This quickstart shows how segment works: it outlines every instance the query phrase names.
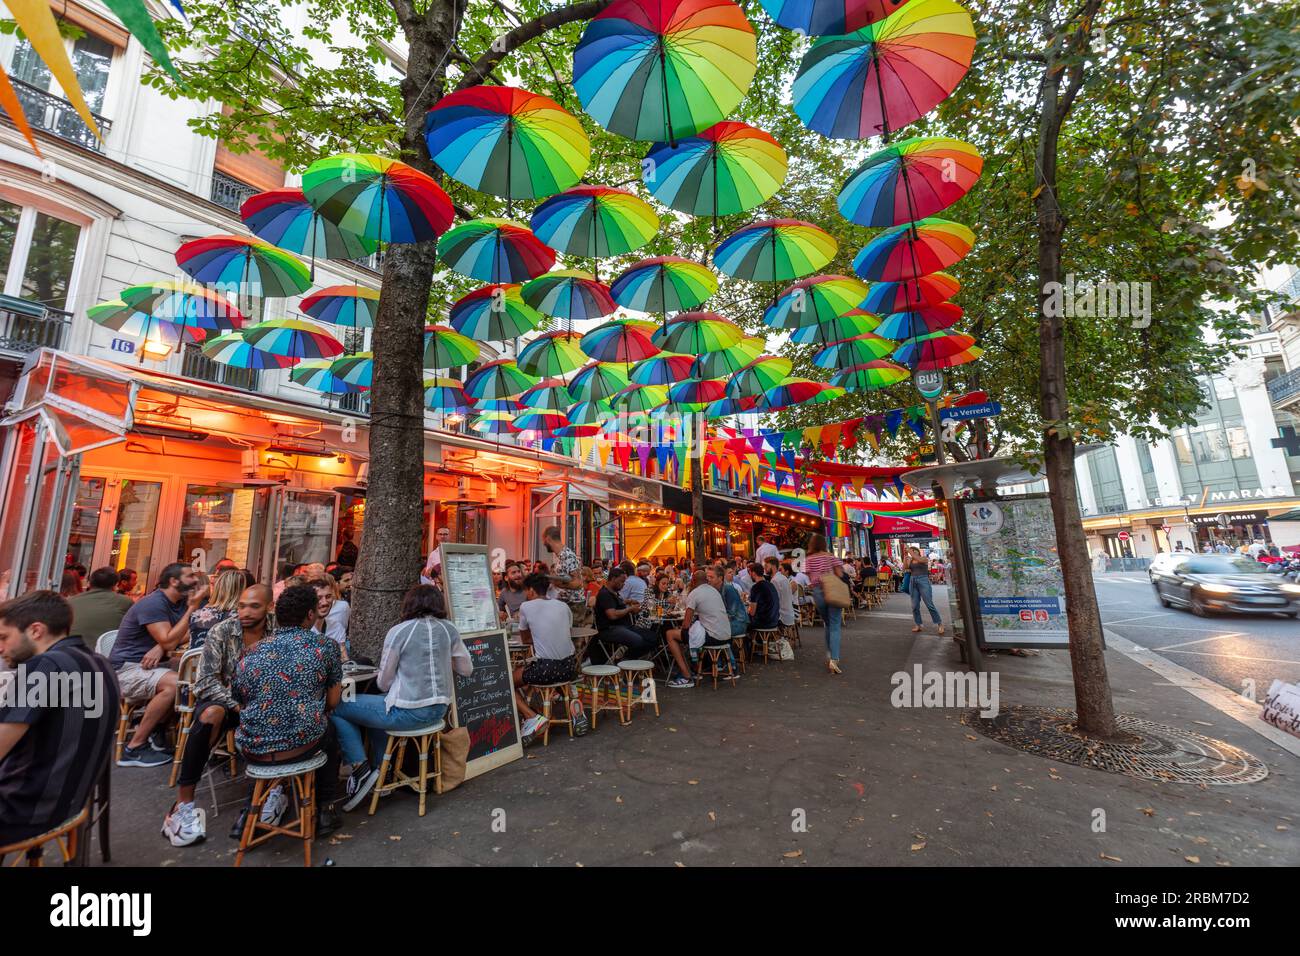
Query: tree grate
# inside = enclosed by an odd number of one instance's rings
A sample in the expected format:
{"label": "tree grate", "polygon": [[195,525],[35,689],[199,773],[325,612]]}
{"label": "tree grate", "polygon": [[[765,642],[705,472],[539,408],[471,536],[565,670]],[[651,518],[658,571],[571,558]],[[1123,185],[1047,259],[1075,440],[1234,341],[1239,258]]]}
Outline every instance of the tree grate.
{"label": "tree grate", "polygon": [[1268,776],[1268,768],[1260,759],[1224,741],[1128,715],[1117,715],[1118,728],[1132,739],[1127,742],[1106,742],[1084,737],[1076,729],[1077,714],[1071,709],[1018,706],[1004,710],[992,719],[985,719],[975,709],[963,715],[962,722],[988,737],[1016,749],[1057,762],[1153,781],[1205,785],[1232,785],[1258,782]]}

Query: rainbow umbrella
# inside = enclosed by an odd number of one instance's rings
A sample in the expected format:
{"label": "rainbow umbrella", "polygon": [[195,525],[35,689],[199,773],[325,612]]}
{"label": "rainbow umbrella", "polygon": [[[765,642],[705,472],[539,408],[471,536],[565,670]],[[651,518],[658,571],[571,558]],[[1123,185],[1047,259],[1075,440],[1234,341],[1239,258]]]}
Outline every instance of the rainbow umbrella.
{"label": "rainbow umbrella", "polygon": [[765,346],[765,340],[760,337],[745,337],[734,346],[702,354],[695,359],[691,369],[691,377],[705,379],[725,378],[737,372],[760,356]]}
{"label": "rainbow umbrella", "polygon": [[653,334],[652,341],[663,350],[693,356],[734,346],[745,336],[739,326],[715,313],[702,311],[680,313]]}
{"label": "rainbow umbrella", "polygon": [[960,282],[946,272],[936,272],[899,282],[883,282],[872,285],[867,297],[860,305],[863,310],[879,315],[909,310],[918,306],[934,305],[952,298],[960,289]]}
{"label": "rainbow umbrella", "polygon": [[662,352],[655,356],[639,362],[630,369],[629,382],[639,385],[667,385],[689,376],[695,361],[695,356],[668,352]]}
{"label": "rainbow umbrella", "polygon": [[294,363],[306,359],[319,359],[337,356],[343,352],[343,345],[322,326],[309,320],[294,318],[273,318],[248,327],[243,333],[246,342],[255,349],[287,358]]}
{"label": "rainbow umbrella", "polygon": [[469,410],[471,403],[459,380],[442,377],[424,379],[424,403],[427,408],[448,412],[458,412],[463,413]]}
{"label": "rainbow umbrella", "polygon": [[372,327],[378,310],[380,295],[378,291],[355,285],[336,285],[323,288],[301,299],[301,310],[317,321],[345,327],[358,328]]}
{"label": "rainbow umbrella", "polygon": [[599,401],[582,401],[574,404],[569,408],[566,416],[572,426],[601,426],[615,414],[609,402]]}
{"label": "rainbow umbrella", "polygon": [[514,419],[514,426],[521,430],[532,430],[547,433],[570,424],[565,415],[554,412],[534,410],[530,410],[522,413]]}
{"label": "rainbow umbrella", "polygon": [[602,317],[616,312],[616,306],[610,295],[608,287],[596,280],[592,274],[578,270],[555,270],[523,284],[520,294],[525,303],[543,314],[571,322]]}
{"label": "rainbow umbrella", "polygon": [[852,32],[885,18],[908,0],[760,0],[762,6],[778,25],[808,36],[840,35]]}
{"label": "rainbow umbrella", "polygon": [[642,322],[623,320],[612,320],[590,330],[581,337],[580,348],[589,357],[600,362],[618,362],[626,365],[658,354],[662,350],[651,341],[651,333]]}
{"label": "rainbow umbrella", "polygon": [[365,390],[363,386],[354,384],[333,373],[334,359],[310,359],[300,361],[290,369],[290,380],[324,394],[341,394]]}
{"label": "rainbow umbrella", "polygon": [[788,171],[788,157],[781,145],[766,132],[740,122],[725,121],[716,124],[697,135],[683,139],[672,145],[660,142],[652,146],[643,162],[643,178],[652,195],[670,208],[696,216],[712,216],[715,228],[719,216],[736,214],[758,206],[772,197],[784,182]]}
{"label": "rainbow umbrella", "polygon": [[219,363],[245,369],[281,369],[294,365],[298,360],[292,357],[275,354],[252,346],[245,338],[242,330],[223,334],[208,340],[202,345],[201,350],[205,356]]}
{"label": "rainbow umbrella", "polygon": [[184,272],[205,285],[236,289],[255,298],[292,296],[305,291],[311,284],[308,266],[289,253],[262,240],[230,235],[218,235],[193,240],[182,245],[175,253],[175,260]]}
{"label": "rainbow umbrella", "polygon": [[527,373],[547,377],[566,374],[582,366],[587,359],[580,347],[581,334],[564,331],[549,331],[541,334],[525,346],[517,355],[518,368]]}
{"label": "rainbow umbrella", "polygon": [[757,48],[755,32],[739,6],[729,0],[614,0],[590,21],[573,55],[572,83],[586,112],[598,123],[613,133],[635,140],[675,142],[718,123],[734,110],[749,88],[755,72]]}
{"label": "rainbow umbrella", "polygon": [[[139,363],[143,364],[150,343],[167,353],[179,346],[183,337],[195,342],[203,342],[207,336],[206,330],[179,322],[174,324],[170,319],[161,319],[126,304],[119,299],[89,306],[86,315],[97,324],[143,341],[138,351]],[[240,335],[235,332],[227,334]]]}
{"label": "rainbow umbrella", "polygon": [[970,13],[952,0],[913,0],[888,17],[846,35],[827,36],[815,41],[803,58],[793,84],[794,110],[807,127],[830,138],[859,139],[889,134],[926,114],[951,93],[969,68],[976,40]]}
{"label": "rainbow umbrella", "polygon": [[314,263],[317,256],[329,259],[356,259],[372,255],[379,245],[374,241],[347,231],[321,216],[308,201],[300,188],[281,188],[255,194],[243,202],[239,211],[242,220],[248,229],[260,238],[290,252],[311,257],[310,275],[314,279]]}
{"label": "rainbow umbrella", "polygon": [[838,275],[822,275],[798,281],[780,293],[775,303],[764,312],[764,324],[779,329],[794,329],[841,317],[857,308],[869,291],[867,284],[857,279]]}
{"label": "rainbow umbrella", "polygon": [[871,333],[866,334],[830,344],[815,354],[812,360],[814,364],[821,368],[834,369],[844,369],[882,358],[895,350],[896,343]]}
{"label": "rainbow umbrella", "polygon": [[541,241],[528,227],[498,218],[482,217],[456,226],[440,236],[437,248],[438,256],[447,267],[467,277],[489,283],[520,283],[545,273],[554,266],[557,252]]}
{"label": "rainbow umbrella", "polygon": [[874,330],[876,334],[885,338],[898,340],[914,338],[929,333],[949,328],[958,322],[963,316],[963,310],[955,304],[944,302],[936,305],[921,307],[908,311],[893,313],[885,316],[878,327]]}
{"label": "rainbow umbrella", "polygon": [[947,137],[915,137],[896,142],[873,154],[849,177],[836,199],[842,216],[862,226],[888,227],[934,215],[961,199],[980,177],[984,160],[971,144]]}
{"label": "rainbow umbrella", "polygon": [[368,388],[372,386],[373,366],[373,353],[367,351],[352,354],[335,359],[331,364],[331,371],[334,376],[347,383],[359,388]]}
{"label": "rainbow umbrella", "polygon": [[475,399],[471,397],[476,411],[483,414],[494,413],[507,414],[513,419],[513,415],[523,410],[523,405],[515,399],[508,398],[498,399]]}
{"label": "rainbow umbrella", "polygon": [[808,379],[794,378],[765,392],[757,401],[756,410],[763,411],[777,411],[795,406],[823,404],[834,400],[845,394],[844,389]]}
{"label": "rainbow umbrella", "polygon": [[610,288],[612,297],[618,305],[632,310],[663,315],[669,312],[685,311],[696,308],[716,292],[718,287],[717,278],[707,267],[688,259],[671,256],[644,259],[632,264],[615,279]]}
{"label": "rainbow umbrella", "polygon": [[551,429],[550,434],[555,437],[566,438],[592,437],[599,434],[601,430],[599,425],[593,424],[577,424],[571,423]]}
{"label": "rainbow umbrella", "polygon": [[829,381],[832,386],[843,388],[849,392],[869,391],[885,388],[906,380],[911,374],[907,369],[886,360],[875,360],[837,371]]}
{"label": "rainbow umbrella", "polygon": [[465,390],[470,397],[481,405],[485,401],[513,399],[538,381],[537,377],[528,375],[521,371],[513,360],[499,359],[484,364],[474,371],[465,382]]}
{"label": "rainbow umbrella", "polygon": [[791,373],[793,362],[788,358],[771,355],[762,355],[735,373],[727,384],[726,395],[731,398],[756,398],[765,392],[785,382]]}
{"label": "rainbow umbrella", "polygon": [[962,259],[970,250],[974,242],[974,233],[964,225],[935,217],[894,227],[876,236],[855,257],[853,265],[856,274],[870,281],[900,281],[946,269]]}
{"label": "rainbow umbrella", "polygon": [[520,284],[492,284],[474,290],[456,301],[449,310],[449,323],[457,332],[479,341],[505,341],[514,339],[544,323],[545,317],[523,301]]}
{"label": "rainbow umbrella", "polygon": [[964,333],[941,331],[923,335],[899,345],[892,355],[895,361],[913,370],[933,370],[960,365],[978,358],[982,350],[974,346],[974,338]]}
{"label": "rainbow umbrella", "polygon": [[512,416],[501,413],[484,413],[476,416],[471,422],[469,426],[471,430],[481,434],[499,435],[504,434],[516,434],[521,430],[514,425]]}
{"label": "rainbow umbrella", "polygon": [[595,258],[625,254],[643,245],[658,233],[659,218],[648,204],[630,192],[612,187],[582,184],[546,199],[533,212],[530,223],[537,236],[566,255]]}
{"label": "rainbow umbrella", "polygon": [[156,282],[128,286],[121,291],[119,298],[126,306],[144,313],[157,323],[161,322],[180,327],[180,334],[184,336],[190,327],[199,328],[206,334],[227,332],[245,326],[248,317],[217,292],[187,281],[160,280]]}
{"label": "rainbow umbrella", "polygon": [[791,341],[801,345],[825,345],[874,331],[879,325],[880,321],[879,317],[859,309],[855,309],[842,316],[820,322],[816,324],[797,328],[790,332]]}
{"label": "rainbow umbrella", "polygon": [[712,402],[705,410],[705,418],[712,419],[726,417],[753,412],[757,406],[758,398],[754,396],[736,397],[728,397]]}
{"label": "rainbow umbrella", "polygon": [[578,121],[551,98],[516,87],[480,85],[452,92],[435,103],[426,116],[425,136],[431,159],[452,178],[468,186],[507,199],[508,208],[514,199],[534,199],[552,195],[577,184],[590,164],[590,142]]}
{"label": "rainbow umbrella", "polygon": [[470,364],[478,358],[478,346],[473,340],[449,327],[436,325],[424,327],[423,367],[431,369],[446,369]]}
{"label": "rainbow umbrella", "polygon": [[633,384],[613,395],[610,400],[611,407],[625,413],[648,412],[666,402],[668,397],[668,387],[660,385],[639,385]]}
{"label": "rainbow umbrella", "polygon": [[673,384],[668,390],[668,401],[680,408],[696,411],[701,410],[706,406],[725,397],[726,381],[719,379],[702,379],[688,378]]}
{"label": "rainbow umbrella", "polygon": [[341,154],[316,161],[303,173],[302,186],[305,196],[321,216],[347,231],[381,243],[412,243],[436,239],[450,227],[455,214],[449,197],[431,177],[404,163],[373,154]]}
{"label": "rainbow umbrella", "polygon": [[545,379],[525,390],[519,397],[518,401],[526,409],[563,412],[570,406],[571,398],[566,383],[559,379]]}
{"label": "rainbow umbrella", "polygon": [[569,383],[568,388],[571,399],[576,402],[605,402],[617,392],[629,384],[627,373],[622,365],[589,362],[577,372]]}
{"label": "rainbow umbrella", "polygon": [[832,260],[838,248],[838,242],[820,227],[800,220],[775,219],[757,222],[741,228],[724,239],[713,252],[714,266],[728,276],[762,282],[778,282],[796,279],[815,272]]}

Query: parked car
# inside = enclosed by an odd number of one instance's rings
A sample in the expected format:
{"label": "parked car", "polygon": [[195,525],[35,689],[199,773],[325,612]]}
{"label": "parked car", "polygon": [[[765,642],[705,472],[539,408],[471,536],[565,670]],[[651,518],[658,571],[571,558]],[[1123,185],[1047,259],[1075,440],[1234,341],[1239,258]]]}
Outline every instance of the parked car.
{"label": "parked car", "polygon": [[1284,614],[1293,618],[1300,614],[1300,586],[1268,572],[1267,567],[1254,559],[1240,555],[1215,555],[1175,553],[1158,555],[1147,571],[1157,599],[1166,607],[1174,605],[1184,607],[1201,616],[1219,612]]}

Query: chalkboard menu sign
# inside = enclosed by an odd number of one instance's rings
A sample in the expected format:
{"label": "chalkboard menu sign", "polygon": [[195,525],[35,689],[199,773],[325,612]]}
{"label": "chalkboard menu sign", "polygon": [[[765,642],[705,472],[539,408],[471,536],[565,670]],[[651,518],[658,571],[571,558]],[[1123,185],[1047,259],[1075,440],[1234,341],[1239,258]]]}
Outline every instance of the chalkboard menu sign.
{"label": "chalkboard menu sign", "polygon": [[466,773],[467,779],[523,756],[506,630],[499,630],[475,635],[461,635],[474,665],[470,677],[455,676],[456,724],[467,729],[470,739]]}
{"label": "chalkboard menu sign", "polygon": [[442,544],[441,549],[441,570],[445,600],[448,606],[448,616],[462,635],[494,630],[499,627],[495,593],[490,570],[488,548],[478,545]]}

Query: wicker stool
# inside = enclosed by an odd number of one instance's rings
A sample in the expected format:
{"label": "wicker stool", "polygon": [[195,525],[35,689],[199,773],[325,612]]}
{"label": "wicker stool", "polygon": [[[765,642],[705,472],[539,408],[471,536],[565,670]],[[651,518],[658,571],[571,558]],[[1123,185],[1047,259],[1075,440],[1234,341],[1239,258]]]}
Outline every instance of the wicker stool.
{"label": "wicker stool", "polygon": [[801,644],[798,623],[790,625],[780,625],[781,636],[788,640],[792,649],[798,648]]}
{"label": "wicker stool", "polygon": [[[385,752],[382,759],[379,776],[373,790],[368,815],[375,813],[381,796],[401,787],[409,787],[419,794],[419,816],[425,816],[429,777],[428,763],[431,750],[434,758],[433,776],[436,793],[442,793],[440,737],[446,723],[440,720],[432,724],[407,730],[388,730]],[[407,745],[410,740],[415,740],[418,757],[418,776],[412,776],[404,773],[403,766]]]}
{"label": "wicker stool", "polygon": [[[541,694],[542,714],[545,720],[543,735],[544,746],[549,746],[549,734],[552,724],[561,724],[566,725],[570,739],[574,737],[573,725],[570,716],[570,706],[575,694],[573,681],[561,683],[533,685]],[[562,717],[552,717],[553,703],[558,700],[562,704]]]}
{"label": "wicker stool", "polygon": [[741,674],[747,673],[747,661],[748,655],[746,647],[746,635],[732,636],[732,646],[735,659],[739,664]]}
{"label": "wicker stool", "polygon": [[[316,753],[296,762],[268,765],[249,762],[246,767],[246,775],[255,781],[252,804],[245,823],[234,865],[239,868],[246,851],[278,834],[300,838],[303,842],[305,866],[311,866],[311,845],[315,829],[315,772],[327,762],[325,753]],[[287,781],[298,813],[293,820],[283,825],[263,823],[261,819],[262,808],[271,789],[276,785]]]}
{"label": "wicker stool", "polygon": [[61,854],[62,862],[68,864],[78,855],[78,840],[89,840],[89,832],[82,832],[91,817],[89,804],[76,816],[41,834],[16,843],[0,847],[0,866],[6,856],[13,852],[19,854],[10,866],[17,867],[26,862],[27,867],[43,867],[43,851],[46,844],[56,842]]}
{"label": "wicker stool", "polygon": [[761,647],[762,660],[765,664],[769,662],[769,653],[772,642],[779,641],[780,635],[779,628],[754,629],[753,636],[753,647],[756,648],[754,655],[756,659],[760,652],[756,649]]}
{"label": "wicker stool", "polygon": [[712,675],[713,689],[717,690],[719,673],[719,659],[724,657],[727,662],[727,679],[732,680],[734,687],[734,680],[738,675],[735,670],[735,665],[731,656],[731,648],[729,643],[724,645],[714,645],[706,644],[699,649],[700,655],[697,662],[696,679],[697,684],[707,675],[704,669],[706,656],[709,660],[711,669],[708,673]]}
{"label": "wicker stool", "polygon": [[[591,719],[592,729],[596,729],[599,713],[603,710],[618,710],[620,724],[626,724],[628,720],[625,711],[620,679],[621,672],[619,666],[609,665],[588,665],[581,668],[581,675],[588,679],[588,688],[591,698]],[[608,702],[602,702],[601,695],[603,686],[607,692]]]}
{"label": "wicker stool", "polygon": [[[654,664],[650,661],[638,660],[623,660],[618,665],[625,682],[625,694],[627,719],[631,720],[634,706],[638,704],[644,709],[648,703],[653,706],[656,717],[661,716],[657,698],[657,687],[653,675]],[[639,674],[642,688],[640,694],[634,689]]]}

